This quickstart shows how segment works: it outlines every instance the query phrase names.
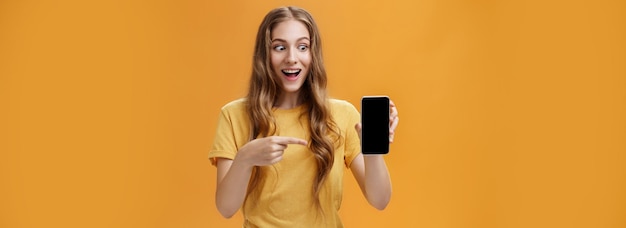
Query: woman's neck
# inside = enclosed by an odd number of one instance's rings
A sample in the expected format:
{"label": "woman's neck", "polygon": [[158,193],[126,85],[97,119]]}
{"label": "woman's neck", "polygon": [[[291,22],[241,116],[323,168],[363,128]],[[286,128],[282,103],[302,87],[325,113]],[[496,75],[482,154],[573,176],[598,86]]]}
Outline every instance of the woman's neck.
{"label": "woman's neck", "polygon": [[300,97],[298,92],[294,93],[283,94],[276,99],[274,105],[275,108],[282,109],[291,109],[296,107],[302,104],[302,100]]}

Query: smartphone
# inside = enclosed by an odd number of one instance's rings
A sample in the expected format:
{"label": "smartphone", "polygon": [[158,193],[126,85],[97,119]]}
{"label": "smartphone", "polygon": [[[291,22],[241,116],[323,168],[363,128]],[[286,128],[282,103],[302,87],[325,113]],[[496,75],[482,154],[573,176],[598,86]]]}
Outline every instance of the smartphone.
{"label": "smartphone", "polygon": [[389,97],[385,96],[363,96],[361,102],[361,120],[362,128],[361,147],[363,155],[372,154],[387,154],[389,151],[389,116],[390,112],[389,107]]}

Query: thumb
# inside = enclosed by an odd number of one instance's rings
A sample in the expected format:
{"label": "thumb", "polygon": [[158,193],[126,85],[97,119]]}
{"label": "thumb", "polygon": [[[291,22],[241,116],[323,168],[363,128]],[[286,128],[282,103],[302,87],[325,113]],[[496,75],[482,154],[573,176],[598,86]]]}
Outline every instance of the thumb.
{"label": "thumb", "polygon": [[355,129],[358,131],[356,132],[361,132],[362,128],[362,127],[361,123],[357,123],[355,126]]}
{"label": "thumb", "polygon": [[361,123],[357,123],[355,126],[355,130],[357,131],[359,138],[361,138],[362,127]]}

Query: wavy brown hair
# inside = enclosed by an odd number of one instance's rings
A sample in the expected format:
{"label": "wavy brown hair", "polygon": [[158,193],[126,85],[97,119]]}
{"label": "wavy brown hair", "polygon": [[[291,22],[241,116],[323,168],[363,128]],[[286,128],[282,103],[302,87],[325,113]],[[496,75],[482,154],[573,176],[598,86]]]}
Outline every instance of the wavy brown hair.
{"label": "wavy brown hair", "polygon": [[[334,162],[334,142],[339,142],[340,133],[330,114],[327,96],[327,77],[323,62],[321,42],[319,31],[311,15],[306,10],[295,7],[282,7],[270,11],[263,20],[258,30],[255,44],[252,73],[246,101],[246,107],[252,124],[251,139],[270,136],[276,134],[276,124],[272,114],[272,108],[276,100],[281,94],[281,87],[279,79],[272,69],[270,57],[271,43],[271,33],[274,27],[283,21],[296,20],[302,23],[307,27],[310,38],[310,51],[312,59],[307,77],[300,90],[300,100],[304,103],[306,110],[302,115],[308,119],[310,136],[309,147],[313,153],[317,164],[317,172],[313,189],[314,202],[320,208],[319,194],[323,184],[329,174]],[[262,175],[259,168],[255,166],[248,188],[248,194],[257,186]]]}

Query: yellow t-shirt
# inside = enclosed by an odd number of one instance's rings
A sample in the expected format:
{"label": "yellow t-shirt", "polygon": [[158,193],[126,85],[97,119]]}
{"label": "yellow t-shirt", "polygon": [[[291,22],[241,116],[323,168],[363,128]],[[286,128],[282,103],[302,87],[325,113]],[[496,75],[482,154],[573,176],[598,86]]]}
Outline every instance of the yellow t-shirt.
{"label": "yellow t-shirt", "polygon": [[[244,227],[343,227],[338,214],[342,199],[342,180],[345,166],[349,168],[352,161],[360,152],[360,141],[354,127],[360,120],[360,115],[353,105],[346,101],[329,99],[331,113],[341,133],[341,143],[335,146],[335,161],[328,177],[322,188],[320,195],[320,202],[324,212],[319,214],[312,197],[312,188],[316,171],[316,164],[312,152],[308,147],[300,145],[291,145],[285,150],[281,161],[273,165],[260,167],[264,176],[252,193],[248,195],[242,208],[244,216]],[[234,159],[238,150],[248,142],[250,133],[250,121],[245,109],[245,99],[239,99],[229,103],[222,108],[218,122],[216,135],[209,156],[213,165],[216,157]],[[303,105],[292,109],[274,109],[273,113],[277,126],[276,135],[294,137],[310,140],[308,126],[310,121],[300,116],[305,109]]]}

